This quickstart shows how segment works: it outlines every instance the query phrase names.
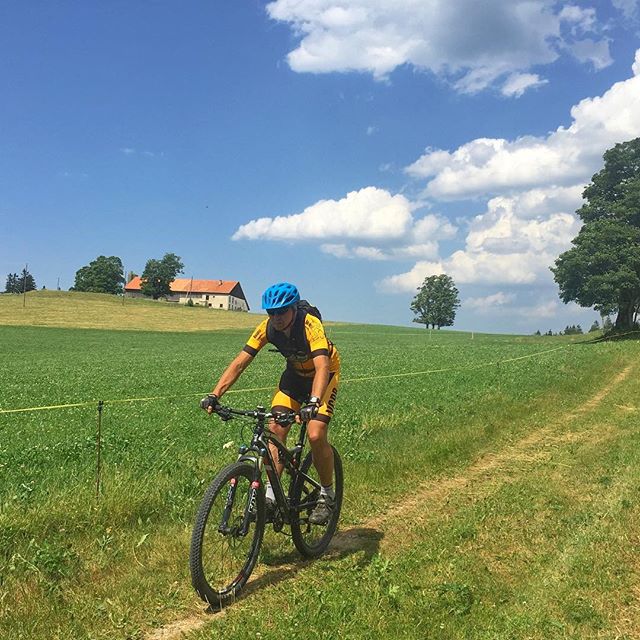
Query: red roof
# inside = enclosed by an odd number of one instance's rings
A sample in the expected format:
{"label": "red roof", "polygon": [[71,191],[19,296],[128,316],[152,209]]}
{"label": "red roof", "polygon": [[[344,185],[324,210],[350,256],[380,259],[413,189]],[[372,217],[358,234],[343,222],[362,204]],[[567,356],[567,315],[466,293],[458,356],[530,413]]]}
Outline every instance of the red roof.
{"label": "red roof", "polygon": [[[170,288],[173,293],[188,293],[229,294],[240,283],[236,281],[209,280],[184,278],[180,279],[176,279],[171,283]],[[141,291],[141,278],[136,275],[125,287],[125,291]]]}

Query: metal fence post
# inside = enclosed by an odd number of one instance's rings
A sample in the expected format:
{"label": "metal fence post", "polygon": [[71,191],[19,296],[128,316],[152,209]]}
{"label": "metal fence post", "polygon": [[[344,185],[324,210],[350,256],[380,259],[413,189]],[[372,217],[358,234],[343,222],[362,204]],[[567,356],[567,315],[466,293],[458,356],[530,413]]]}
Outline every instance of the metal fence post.
{"label": "metal fence post", "polygon": [[96,462],[96,503],[99,499],[101,478],[101,426],[102,412],[104,404],[104,400],[99,400],[97,408],[97,422],[96,445],[96,453],[97,457]]}

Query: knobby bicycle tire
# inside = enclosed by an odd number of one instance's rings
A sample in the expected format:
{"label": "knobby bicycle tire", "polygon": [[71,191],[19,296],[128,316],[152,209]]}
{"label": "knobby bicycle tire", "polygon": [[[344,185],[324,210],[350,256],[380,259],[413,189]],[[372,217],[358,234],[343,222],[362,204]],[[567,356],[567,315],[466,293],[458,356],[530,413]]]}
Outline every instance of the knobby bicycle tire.
{"label": "knobby bicycle tire", "polygon": [[[298,517],[292,517],[291,526],[292,539],[297,549],[304,557],[311,558],[317,557],[325,551],[336,531],[340,515],[343,496],[343,469],[341,459],[336,449],[332,446],[334,457],[334,477],[335,505],[331,517],[326,525],[313,525],[308,522],[308,518],[319,495],[319,490],[312,485],[302,475],[297,474],[291,486],[290,498],[292,508],[305,502],[311,503],[309,507],[298,514]],[[314,475],[311,452],[309,452],[300,466],[300,472],[310,475]]]}
{"label": "knobby bicycle tire", "polygon": [[[256,469],[251,463],[238,461],[227,466],[216,476],[205,493],[196,516],[190,547],[190,568],[193,586],[202,599],[215,608],[220,608],[234,599],[247,581],[257,562],[264,533],[265,521],[265,496],[262,487],[255,493],[254,517],[250,521],[247,535],[242,536],[239,531],[246,508],[250,488]],[[234,477],[236,487],[226,534],[220,531],[224,510]]]}

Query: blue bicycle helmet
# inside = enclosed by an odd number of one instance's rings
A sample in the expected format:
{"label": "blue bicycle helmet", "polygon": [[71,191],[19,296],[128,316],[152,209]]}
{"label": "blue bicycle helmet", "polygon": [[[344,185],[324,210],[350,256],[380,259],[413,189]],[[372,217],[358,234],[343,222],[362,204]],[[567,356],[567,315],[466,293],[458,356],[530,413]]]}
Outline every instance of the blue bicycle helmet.
{"label": "blue bicycle helmet", "polygon": [[291,306],[300,300],[300,295],[298,289],[292,284],[286,282],[282,282],[273,285],[266,289],[262,296],[262,308],[266,310],[277,309],[282,309]]}

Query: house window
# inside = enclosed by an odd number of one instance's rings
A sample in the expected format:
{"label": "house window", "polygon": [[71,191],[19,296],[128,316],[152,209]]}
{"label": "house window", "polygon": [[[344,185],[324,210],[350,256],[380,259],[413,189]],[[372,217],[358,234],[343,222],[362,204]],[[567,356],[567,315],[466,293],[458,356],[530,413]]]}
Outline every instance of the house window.
{"label": "house window", "polygon": [[208,293],[205,297],[205,298],[208,302],[209,299],[209,297]]}

